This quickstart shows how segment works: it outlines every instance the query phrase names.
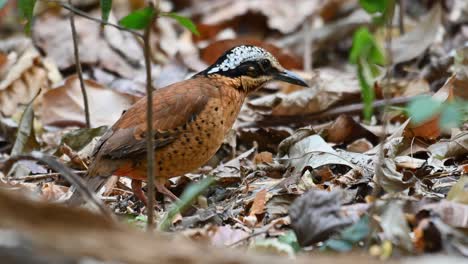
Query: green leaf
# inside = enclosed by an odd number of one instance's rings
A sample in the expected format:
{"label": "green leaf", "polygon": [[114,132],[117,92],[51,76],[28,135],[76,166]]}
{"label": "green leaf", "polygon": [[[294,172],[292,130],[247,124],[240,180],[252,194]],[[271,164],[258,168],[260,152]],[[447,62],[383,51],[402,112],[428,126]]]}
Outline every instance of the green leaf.
{"label": "green leaf", "polygon": [[324,249],[329,249],[334,250],[340,252],[346,252],[351,250],[353,246],[353,244],[347,241],[343,240],[334,239],[330,239],[325,242],[324,247],[321,248]]}
{"label": "green leaf", "polygon": [[[67,133],[63,136],[60,145],[65,144],[75,151],[79,151],[91,142],[94,138],[102,135],[107,130],[107,126],[100,126],[100,127],[88,129],[88,128],[77,129]],[[55,154],[59,155],[62,153],[57,153]]]}
{"label": "green leaf", "polygon": [[0,9],[2,9],[8,1],[9,0],[0,0]]}
{"label": "green leaf", "polygon": [[25,153],[25,152],[30,151],[39,146],[35,136],[34,129],[34,116],[33,103],[40,93],[40,90],[35,96],[28,104],[25,109],[21,118],[20,121],[15,142],[10,155],[13,156]]}
{"label": "green leaf", "polygon": [[101,14],[102,20],[106,22],[108,21],[109,16],[112,6],[112,0],[100,0]]}
{"label": "green leaf", "polygon": [[389,5],[390,0],[359,0],[359,3],[363,9],[367,12],[372,14],[375,13],[380,12],[378,13],[384,14],[386,11]]}
{"label": "green leaf", "polygon": [[433,99],[429,96],[420,96],[409,103],[408,108],[407,106],[407,111],[412,120],[415,124],[419,124],[425,121],[433,116],[439,112],[441,108],[442,104],[441,102]]}
{"label": "green leaf", "polygon": [[208,177],[194,184],[189,185],[180,198],[180,200],[176,201],[166,214],[165,214],[158,227],[158,230],[163,231],[167,230],[171,224],[173,219],[177,214],[182,212],[187,209],[200,194],[204,191],[212,184],[215,182],[215,178],[211,177]]}
{"label": "green leaf", "polygon": [[147,8],[140,9],[132,12],[120,20],[119,23],[120,25],[129,29],[143,29],[147,27],[151,22],[155,13],[154,9],[151,7],[145,7]]}
{"label": "green leaf", "polygon": [[176,21],[184,27],[189,30],[194,34],[198,36],[200,35],[195,25],[192,20],[186,17],[179,15],[175,13],[164,13],[161,15],[166,16],[175,19]]}
{"label": "green leaf", "polygon": [[294,231],[291,230],[286,233],[278,237],[278,240],[279,242],[287,244],[293,248],[294,252],[298,253],[301,249]]}
{"label": "green leaf", "polygon": [[444,129],[448,129],[460,126],[463,120],[462,111],[462,107],[461,103],[457,103],[453,102],[454,103],[445,104],[443,108],[442,109],[440,119],[440,127]]}
{"label": "green leaf", "polygon": [[36,0],[18,0],[18,12],[21,19],[26,20],[25,30],[26,34],[30,34],[31,27],[31,23],[33,16],[34,7],[36,2]]}
{"label": "green leaf", "polygon": [[322,249],[330,249],[341,252],[345,252],[350,251],[353,247],[353,245],[363,240],[370,233],[369,222],[369,217],[365,214],[359,221],[343,230],[339,235],[324,242]]}
{"label": "green leaf", "polygon": [[380,47],[372,34],[368,30],[367,28],[361,28],[355,32],[353,36],[353,41],[349,59],[352,64],[356,64],[359,62],[360,58],[365,59],[368,63],[373,64],[378,64],[382,65],[386,63],[385,57]]}
{"label": "green leaf", "polygon": [[373,82],[370,76],[371,75],[369,65],[362,60],[358,65],[358,78],[361,89],[361,94],[364,106],[363,111],[363,116],[366,121],[370,121],[373,113],[373,103],[375,96],[373,88]]}
{"label": "green leaf", "polygon": [[364,239],[369,233],[370,232],[369,223],[369,217],[365,214],[358,222],[349,227],[342,231],[341,235],[342,239],[355,243],[360,241]]}

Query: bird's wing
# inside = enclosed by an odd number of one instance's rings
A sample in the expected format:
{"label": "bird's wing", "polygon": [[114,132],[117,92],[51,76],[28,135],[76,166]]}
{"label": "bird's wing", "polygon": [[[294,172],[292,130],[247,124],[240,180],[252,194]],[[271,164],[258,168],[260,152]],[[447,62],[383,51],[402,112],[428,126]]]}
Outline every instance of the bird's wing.
{"label": "bird's wing", "polygon": [[[153,128],[155,132],[154,140],[154,145],[155,149],[163,147],[174,141],[180,133],[186,129],[186,125],[195,119],[195,118],[204,108],[209,99],[216,96],[218,92],[215,86],[207,84],[202,85],[195,79],[191,79],[155,91],[153,95]],[[99,154],[100,157],[110,159],[128,159],[146,153],[146,97],[141,99],[125,112],[117,122],[113,126],[102,138],[95,150],[95,155]]]}

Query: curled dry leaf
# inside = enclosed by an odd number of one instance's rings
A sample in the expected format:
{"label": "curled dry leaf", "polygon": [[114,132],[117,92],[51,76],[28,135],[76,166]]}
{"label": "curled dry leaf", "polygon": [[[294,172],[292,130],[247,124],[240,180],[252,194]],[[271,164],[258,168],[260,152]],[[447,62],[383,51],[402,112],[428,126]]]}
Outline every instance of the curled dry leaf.
{"label": "curled dry leaf", "polygon": [[384,158],[383,163],[376,167],[376,172],[374,177],[374,181],[382,187],[386,192],[393,193],[402,191],[414,185],[417,179],[412,174],[406,175],[398,171],[394,160],[389,158]]}
{"label": "curled dry leaf", "polygon": [[289,212],[291,220],[291,225],[298,239],[299,244],[302,246],[309,246],[321,241],[325,240],[345,227],[351,224],[353,222],[342,215],[340,210],[341,206],[340,199],[340,193],[336,191],[330,193],[325,191],[317,190],[309,190],[307,193],[297,199],[291,206]]}
{"label": "curled dry leaf", "polygon": [[[39,111],[43,125],[66,126],[72,124],[85,125],[83,101],[78,78],[75,75],[68,78],[63,85],[44,93],[43,98],[42,105]],[[90,80],[85,80],[85,84],[88,95],[91,123],[92,127],[94,127],[113,124],[121,115],[124,110],[125,110],[137,100],[134,97],[126,94],[116,92],[105,87],[100,84]]]}
{"label": "curled dry leaf", "polygon": [[[17,110],[19,105],[28,103],[37,93],[41,89],[46,90],[49,88],[50,82],[48,76],[48,69],[43,63],[39,53],[30,43],[25,41],[21,42],[14,44],[18,45],[15,50],[9,51],[5,51],[3,59],[5,59],[3,67],[0,64],[0,112],[6,116],[12,116]],[[0,54],[2,54],[2,49],[7,47],[0,46]]]}

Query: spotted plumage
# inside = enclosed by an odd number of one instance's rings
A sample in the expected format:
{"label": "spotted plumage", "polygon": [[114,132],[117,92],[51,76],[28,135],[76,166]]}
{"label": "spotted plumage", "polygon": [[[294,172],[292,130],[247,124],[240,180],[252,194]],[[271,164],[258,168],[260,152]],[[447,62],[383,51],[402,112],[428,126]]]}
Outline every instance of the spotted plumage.
{"label": "spotted plumage", "polygon": [[[303,80],[283,68],[270,53],[258,47],[242,45],[229,50],[213,65],[189,79],[155,91],[153,95],[153,127],[155,131],[154,148],[156,186],[159,191],[175,199],[175,196],[163,186],[165,179],[187,173],[203,165],[213,156],[221,145],[225,136],[235,121],[246,96],[269,80],[278,80],[300,85],[307,86]],[[146,179],[147,162],[146,157],[146,98],[143,98],[127,110],[113,126],[106,132],[97,145],[93,153],[93,160],[89,167],[86,180],[93,190],[98,190],[109,176],[114,175],[132,178],[132,188],[136,196],[143,201],[147,201],[141,189],[141,181]],[[80,195],[75,192],[70,200],[71,205],[81,203]]]}

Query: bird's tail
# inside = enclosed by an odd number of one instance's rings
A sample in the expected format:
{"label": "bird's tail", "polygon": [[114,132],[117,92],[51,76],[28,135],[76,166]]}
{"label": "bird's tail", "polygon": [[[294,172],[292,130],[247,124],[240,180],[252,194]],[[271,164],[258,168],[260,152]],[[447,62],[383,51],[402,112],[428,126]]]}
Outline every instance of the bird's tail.
{"label": "bird's tail", "polygon": [[[84,179],[87,187],[93,192],[96,193],[106,182],[108,178],[109,177],[98,176],[94,176],[86,175]],[[72,196],[67,200],[67,204],[73,206],[78,206],[82,205],[85,201],[80,191],[75,188],[74,189]]]}

